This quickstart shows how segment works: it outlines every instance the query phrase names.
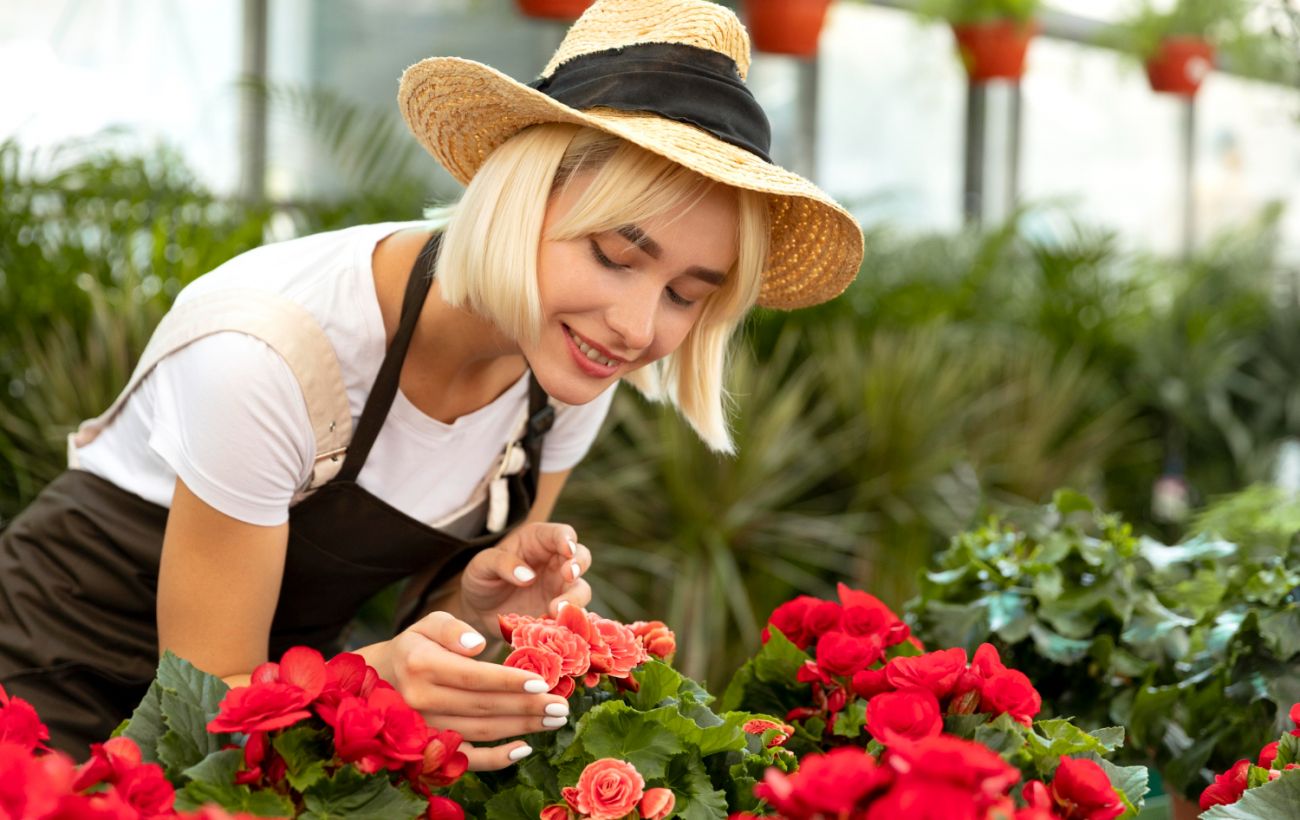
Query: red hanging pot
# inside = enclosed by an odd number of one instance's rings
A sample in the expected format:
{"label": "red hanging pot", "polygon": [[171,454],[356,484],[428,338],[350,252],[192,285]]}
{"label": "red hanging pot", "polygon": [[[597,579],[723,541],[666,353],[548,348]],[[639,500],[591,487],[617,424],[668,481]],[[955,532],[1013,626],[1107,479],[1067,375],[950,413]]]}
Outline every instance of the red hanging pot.
{"label": "red hanging pot", "polygon": [[1011,19],[977,23],[953,24],[952,28],[962,61],[971,80],[975,82],[984,82],[995,79],[1018,80],[1024,75],[1026,53],[1031,40],[1038,30],[1037,21],[1019,22]]}
{"label": "red hanging pot", "polygon": [[566,21],[576,20],[591,4],[592,0],[516,0],[519,9],[526,15],[533,17]]}
{"label": "red hanging pot", "polygon": [[1146,69],[1150,84],[1154,91],[1181,95],[1190,97],[1196,94],[1203,80],[1213,68],[1215,57],[1214,47],[1203,39],[1193,36],[1170,36],[1162,41],[1156,54],[1147,60]]}
{"label": "red hanging pot", "polygon": [[818,48],[818,41],[831,0],[745,0],[744,6],[747,26],[754,47],[762,51],[804,57],[814,56]]}

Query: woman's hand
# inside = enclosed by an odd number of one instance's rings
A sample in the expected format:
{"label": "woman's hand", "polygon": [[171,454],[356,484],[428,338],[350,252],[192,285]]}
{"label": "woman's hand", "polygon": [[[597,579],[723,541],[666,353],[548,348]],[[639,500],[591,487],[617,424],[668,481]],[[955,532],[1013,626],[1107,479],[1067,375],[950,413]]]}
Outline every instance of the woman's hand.
{"label": "woman's hand", "polygon": [[565,602],[585,607],[591,601],[591,589],[582,576],[591,565],[591,553],[585,546],[577,543],[576,531],[568,525],[538,522],[523,524],[508,535],[496,546],[482,551],[471,560],[461,576],[460,601],[461,610],[470,621],[480,623],[487,634],[495,634],[497,613],[516,613],[534,616],[554,615]]}
{"label": "woman's hand", "polygon": [[429,726],[458,731],[467,742],[461,749],[468,755],[470,770],[499,770],[516,762],[533,751],[522,740],[498,746],[475,747],[471,743],[488,742],[564,726],[570,708],[563,697],[547,694],[546,682],[535,673],[473,659],[487,643],[482,635],[448,613],[432,612],[386,643],[386,667],[380,673],[396,687],[409,705],[421,712]]}

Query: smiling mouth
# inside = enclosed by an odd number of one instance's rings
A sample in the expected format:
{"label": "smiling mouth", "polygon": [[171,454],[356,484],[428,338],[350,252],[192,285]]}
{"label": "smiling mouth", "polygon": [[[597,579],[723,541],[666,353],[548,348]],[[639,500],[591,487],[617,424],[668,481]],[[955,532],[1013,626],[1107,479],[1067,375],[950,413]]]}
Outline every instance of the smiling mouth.
{"label": "smiling mouth", "polygon": [[606,367],[616,367],[622,364],[622,360],[606,357],[576,334],[572,329],[565,325],[564,328],[569,337],[579,349],[582,354],[592,361]]}

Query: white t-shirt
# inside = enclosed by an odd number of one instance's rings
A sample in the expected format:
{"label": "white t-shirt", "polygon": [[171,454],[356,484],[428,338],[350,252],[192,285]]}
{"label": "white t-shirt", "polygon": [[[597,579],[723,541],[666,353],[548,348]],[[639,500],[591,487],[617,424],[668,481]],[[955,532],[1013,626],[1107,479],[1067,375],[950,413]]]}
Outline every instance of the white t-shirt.
{"label": "white t-shirt", "polygon": [[[288,364],[263,341],[239,332],[224,332],[207,336],[163,359],[135,390],[111,425],[78,452],[79,466],[155,504],[169,508],[177,476],[204,502],[230,516],[252,524],[270,526],[286,522],[293,494],[309,480],[316,446],[303,394]],[[225,288],[262,288],[296,301],[312,314],[336,350],[355,426],[386,351],[386,337],[373,279],[372,254],[380,239],[416,223],[390,223],[363,226],[267,245],[238,256],[190,284],[177,296],[176,304]],[[463,506],[509,440],[528,397],[528,373],[492,402],[448,425],[422,413],[399,390],[357,481],[362,488],[417,520],[432,524]],[[615,387],[593,401],[576,407],[556,403],[556,421],[544,440],[540,470],[553,473],[574,467],[586,454],[607,412]]]}

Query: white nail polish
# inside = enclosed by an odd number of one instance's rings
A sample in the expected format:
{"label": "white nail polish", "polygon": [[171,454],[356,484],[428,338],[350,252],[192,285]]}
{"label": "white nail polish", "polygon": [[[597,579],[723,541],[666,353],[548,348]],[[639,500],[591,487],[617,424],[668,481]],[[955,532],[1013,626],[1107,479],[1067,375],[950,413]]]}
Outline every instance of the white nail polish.
{"label": "white nail polish", "polygon": [[569,605],[569,600],[561,599],[557,604],[557,612],[563,609]]}
{"label": "white nail polish", "polygon": [[532,748],[526,745],[525,745],[512,750],[508,753],[508,756],[511,761],[518,761],[532,753]]}
{"label": "white nail polish", "polygon": [[525,566],[519,565],[512,571],[515,578],[522,582],[527,582],[531,581],[535,578],[535,574],[532,570]]}
{"label": "white nail polish", "polygon": [[581,568],[579,564],[574,561],[571,565],[573,574],[573,578],[576,580],[581,574]]}
{"label": "white nail polish", "polygon": [[550,688],[544,680],[536,679],[525,681],[523,687],[526,692],[534,694],[540,694],[548,692]]}
{"label": "white nail polish", "polygon": [[572,539],[566,539],[566,542],[569,548],[571,558],[572,557],[576,557],[577,543]]}
{"label": "white nail polish", "polygon": [[567,722],[567,717],[546,717],[541,720],[544,727],[551,728],[558,728],[564,726]]}
{"label": "white nail polish", "polygon": [[551,716],[564,717],[569,714],[569,708],[567,703],[550,703],[545,708],[546,713]]}
{"label": "white nail polish", "polygon": [[470,649],[474,648],[485,643],[485,638],[474,632],[465,632],[459,637],[459,642],[463,648]]}

